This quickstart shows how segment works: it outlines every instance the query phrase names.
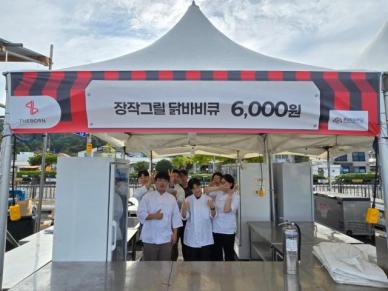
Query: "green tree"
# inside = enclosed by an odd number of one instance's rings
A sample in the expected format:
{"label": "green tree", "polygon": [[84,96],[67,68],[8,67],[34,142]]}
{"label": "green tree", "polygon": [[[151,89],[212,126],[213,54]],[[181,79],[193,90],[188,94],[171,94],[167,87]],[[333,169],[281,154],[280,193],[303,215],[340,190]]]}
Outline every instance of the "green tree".
{"label": "green tree", "polygon": [[212,156],[202,155],[195,155],[192,157],[192,161],[197,164],[202,165],[207,165],[211,163],[213,159],[213,157]]}
{"label": "green tree", "polygon": [[175,156],[171,161],[172,165],[176,168],[180,169],[184,168],[186,169],[188,165],[192,164],[192,159],[191,159],[188,157],[183,156],[179,155],[181,156]]}
{"label": "green tree", "polygon": [[139,161],[141,162],[138,162],[134,164],[133,165],[134,170],[137,172],[141,171],[142,170],[148,170],[149,168],[149,162],[143,161]]}
{"label": "green tree", "polygon": [[172,169],[173,169],[173,165],[172,164],[169,160],[163,159],[156,163],[156,164],[155,168],[156,172],[167,172]]}
{"label": "green tree", "polygon": [[256,157],[245,159],[244,158],[244,162],[251,163],[263,163],[264,159],[263,156],[258,156],[260,157]]}
{"label": "green tree", "polygon": [[[40,153],[36,153],[34,156],[30,157],[28,161],[31,166],[40,166],[42,162],[42,156]],[[46,158],[45,160],[46,166],[50,166],[57,163],[57,155],[55,154],[50,153],[46,153]]]}
{"label": "green tree", "polygon": [[308,156],[296,155],[294,157],[295,163],[309,162],[308,161],[310,160]]}

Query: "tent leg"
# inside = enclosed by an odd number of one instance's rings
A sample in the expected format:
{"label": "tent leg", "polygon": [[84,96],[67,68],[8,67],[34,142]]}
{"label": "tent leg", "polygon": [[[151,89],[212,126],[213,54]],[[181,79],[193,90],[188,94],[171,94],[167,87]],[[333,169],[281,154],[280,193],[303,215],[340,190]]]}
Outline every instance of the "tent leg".
{"label": "tent leg", "polygon": [[270,215],[271,221],[275,221],[277,220],[276,215],[276,206],[274,194],[273,181],[273,173],[272,160],[272,156],[269,150],[268,143],[268,135],[264,135],[264,146],[265,152],[264,156],[268,166],[269,187],[270,203]]}
{"label": "tent leg", "polygon": [[[385,212],[384,210],[386,224],[388,221],[388,177],[388,121],[388,117],[386,111],[388,107],[388,90],[384,92],[384,106],[381,107],[381,125],[382,123],[381,132],[378,142],[379,144],[380,163],[381,169],[381,182],[382,190],[384,198]],[[388,235],[388,227],[386,227],[386,232]],[[388,238],[387,240],[387,253],[388,251]]]}
{"label": "tent leg", "polygon": [[151,149],[150,154],[150,159],[149,172],[151,176],[153,172],[153,152]]}
{"label": "tent leg", "polygon": [[37,215],[37,219],[35,223],[35,232],[40,232],[41,214],[42,204],[44,191],[45,179],[46,158],[47,146],[48,134],[46,133],[43,138],[42,158],[41,163],[41,169],[40,180],[39,189],[38,204]]}
{"label": "tent leg", "polygon": [[[12,142],[11,131],[8,122],[8,109],[6,108],[4,125],[2,142],[1,143],[1,167],[0,190],[0,290],[2,290],[3,275],[4,265],[4,258],[6,242],[7,224],[8,208],[9,186],[10,171],[12,150]],[[10,84],[10,76],[8,73],[7,78],[7,86],[8,90],[7,96],[9,96]]]}
{"label": "tent leg", "polygon": [[331,172],[330,159],[330,147],[328,147],[327,150],[327,163],[328,177],[329,187],[328,186],[329,193],[332,189]]}

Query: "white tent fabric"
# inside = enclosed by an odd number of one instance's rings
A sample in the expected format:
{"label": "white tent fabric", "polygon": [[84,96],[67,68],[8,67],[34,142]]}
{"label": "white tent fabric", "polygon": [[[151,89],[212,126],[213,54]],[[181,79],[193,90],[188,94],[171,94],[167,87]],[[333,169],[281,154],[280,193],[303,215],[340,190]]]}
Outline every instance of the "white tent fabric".
{"label": "white tent fabric", "polygon": [[388,71],[388,58],[387,54],[388,50],[388,20],[373,41],[368,45],[357,59],[352,66],[353,69],[358,69],[380,71]]}
{"label": "white tent fabric", "polygon": [[373,287],[388,288],[388,278],[382,269],[376,265],[376,254],[371,252],[371,246],[363,245],[358,246],[344,243],[333,243],[323,242],[313,247],[313,253],[321,262],[325,267],[333,279],[338,283],[359,285]]}
{"label": "white tent fabric", "polygon": [[116,58],[106,61],[69,68],[65,70],[89,70],[93,71],[116,70],[122,71],[129,70],[239,70],[291,70],[295,71],[306,70],[322,70],[322,68],[287,61],[263,55],[243,47],[229,39],[215,27],[211,23],[201,11],[197,5],[193,3],[178,23],[161,38],[149,46],[138,51]]}
{"label": "white tent fabric", "polygon": [[[200,10],[198,6],[193,3],[182,18],[173,28],[157,41],[144,49],[110,60],[70,68],[66,70],[89,70],[94,71],[115,70],[119,71],[132,70],[262,70],[297,71],[304,70],[315,71],[324,69],[307,65],[287,61],[263,55],[245,48],[232,41],[213,26]],[[264,146],[263,137],[257,134],[194,134],[180,133],[174,134],[100,133],[97,136],[117,147],[126,147],[128,151],[141,151],[147,153],[152,149],[156,155],[190,154],[197,153],[235,157],[238,149],[242,157],[252,157],[264,152]],[[304,154],[317,155],[324,153],[326,146],[334,147],[330,151],[343,151],[352,148],[369,149],[372,139],[368,137],[348,137],[282,134],[268,135],[268,144],[270,152],[275,153],[287,151]]]}
{"label": "white tent fabric", "polygon": [[[229,134],[179,133],[173,134],[153,133],[145,134],[104,133],[95,135],[98,137],[109,142],[114,146],[119,147],[125,147],[129,151],[137,151],[148,153],[152,150],[156,156],[162,156],[200,154],[212,155],[233,158],[237,157],[237,150],[241,158],[249,158],[264,153],[265,148],[264,135],[254,134]],[[332,156],[343,154],[350,151],[363,150],[370,148],[372,140],[370,137],[338,136],[283,134],[271,134],[266,137],[269,151],[273,154],[287,152],[306,155],[320,155],[326,152],[326,147],[330,147],[330,152]]]}

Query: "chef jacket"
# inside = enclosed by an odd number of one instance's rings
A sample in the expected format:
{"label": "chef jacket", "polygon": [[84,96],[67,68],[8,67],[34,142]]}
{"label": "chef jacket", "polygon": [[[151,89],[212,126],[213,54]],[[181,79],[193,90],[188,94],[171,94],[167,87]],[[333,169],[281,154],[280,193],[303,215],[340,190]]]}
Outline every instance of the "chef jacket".
{"label": "chef jacket", "polygon": [[228,195],[228,194],[222,191],[214,191],[211,196],[215,198],[216,216],[213,220],[213,232],[223,234],[235,234],[237,229],[236,216],[237,212],[239,208],[240,198],[238,192],[234,192],[232,198],[231,207],[231,211],[227,213],[224,212],[224,208]]}
{"label": "chef jacket", "polygon": [[212,221],[211,212],[207,202],[212,199],[204,193],[198,199],[195,195],[191,195],[185,199],[189,203],[189,207],[187,211],[186,218],[182,218],[187,221],[186,224],[184,234],[184,244],[190,247],[195,248],[201,248],[201,247],[214,244],[212,230]]}
{"label": "chef jacket", "polygon": [[[138,217],[143,226],[141,236],[143,243],[160,244],[171,242],[172,229],[175,229],[182,226],[182,221],[177,202],[174,196],[166,192],[161,194],[157,191],[149,191],[140,202],[138,210]],[[160,220],[145,220],[149,214],[157,212],[160,208],[163,214],[163,218]]]}

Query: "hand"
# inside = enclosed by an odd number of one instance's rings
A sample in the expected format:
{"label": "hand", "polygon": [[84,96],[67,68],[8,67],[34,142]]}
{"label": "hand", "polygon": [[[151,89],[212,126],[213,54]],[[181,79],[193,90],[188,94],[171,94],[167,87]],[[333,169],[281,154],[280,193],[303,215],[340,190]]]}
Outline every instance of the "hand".
{"label": "hand", "polygon": [[153,217],[155,220],[159,220],[163,219],[163,214],[161,209],[160,208],[157,212],[153,213]]}
{"label": "hand", "polygon": [[177,236],[176,232],[173,232],[172,236],[171,234],[171,241],[172,245],[175,245],[177,242]]}
{"label": "hand", "polygon": [[211,199],[210,198],[207,202],[207,204],[210,209],[214,209],[215,208],[214,201]]}

